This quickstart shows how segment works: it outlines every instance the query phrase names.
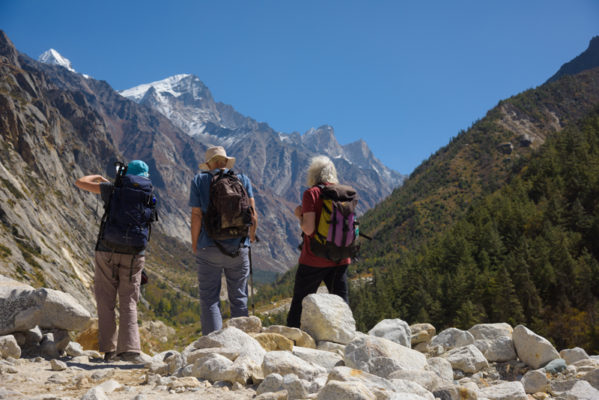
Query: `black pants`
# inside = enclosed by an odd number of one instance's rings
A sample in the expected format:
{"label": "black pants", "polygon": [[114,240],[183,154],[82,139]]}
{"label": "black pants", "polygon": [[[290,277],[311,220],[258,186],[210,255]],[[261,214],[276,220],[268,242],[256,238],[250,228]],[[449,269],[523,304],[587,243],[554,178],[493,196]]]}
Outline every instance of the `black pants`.
{"label": "black pants", "polygon": [[324,281],[329,293],[338,295],[348,304],[348,290],[346,272],[348,266],[344,265],[332,267],[311,267],[300,263],[295,278],[293,297],[287,319],[287,326],[300,328],[302,308],[302,301],[307,295],[316,293],[320,283]]}

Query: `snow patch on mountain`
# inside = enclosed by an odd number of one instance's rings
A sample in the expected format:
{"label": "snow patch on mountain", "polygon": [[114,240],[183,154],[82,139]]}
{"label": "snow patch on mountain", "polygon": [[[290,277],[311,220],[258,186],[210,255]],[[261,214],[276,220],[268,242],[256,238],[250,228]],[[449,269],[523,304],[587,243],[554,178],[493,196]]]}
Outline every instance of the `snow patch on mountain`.
{"label": "snow patch on mountain", "polygon": [[142,100],[148,91],[152,88],[158,93],[162,94],[167,93],[175,97],[179,97],[183,92],[175,90],[175,87],[182,79],[193,76],[189,74],[178,74],[162,80],[136,86],[132,88],[120,91],[119,92],[122,96],[130,99],[138,103]]}
{"label": "snow patch on mountain", "polygon": [[70,60],[64,57],[56,50],[51,48],[43,53],[38,57],[38,61],[45,64],[61,66],[72,72],[76,72],[72,67]]}

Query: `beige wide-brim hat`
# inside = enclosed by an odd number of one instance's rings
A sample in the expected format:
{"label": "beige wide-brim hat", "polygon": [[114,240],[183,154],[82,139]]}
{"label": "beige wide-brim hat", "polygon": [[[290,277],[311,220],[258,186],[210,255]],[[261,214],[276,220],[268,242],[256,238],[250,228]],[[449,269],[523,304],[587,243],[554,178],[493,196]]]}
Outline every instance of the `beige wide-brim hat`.
{"label": "beige wide-brim hat", "polygon": [[201,170],[209,170],[208,162],[209,162],[214,158],[219,156],[223,157],[227,159],[227,163],[225,168],[230,169],[234,166],[236,159],[233,157],[228,157],[225,150],[222,146],[215,146],[207,149],[205,155],[205,162],[199,165]]}

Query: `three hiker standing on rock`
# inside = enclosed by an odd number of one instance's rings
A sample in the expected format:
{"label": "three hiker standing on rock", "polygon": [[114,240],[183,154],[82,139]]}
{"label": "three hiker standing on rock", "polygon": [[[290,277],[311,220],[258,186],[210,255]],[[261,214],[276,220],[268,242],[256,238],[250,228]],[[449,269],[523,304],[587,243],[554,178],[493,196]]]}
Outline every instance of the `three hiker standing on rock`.
{"label": "three hiker standing on rock", "polygon": [[[77,180],[76,185],[80,188],[101,195],[105,209],[96,246],[94,288],[98,310],[100,351],[105,353],[105,361],[118,360],[142,362],[137,316],[137,305],[145,259],[144,252],[149,240],[150,224],[157,219],[156,202],[146,163],[136,159],[127,165],[120,163],[114,185],[101,175],[88,175]],[[248,316],[248,282],[251,266],[250,245],[255,241],[258,222],[251,180],[246,176],[232,172],[235,157],[228,157],[223,146],[207,148],[200,172],[192,179],[190,193],[192,250],[197,259],[201,312],[202,333],[206,335],[223,327],[220,307],[221,277],[224,271],[232,317]],[[337,172],[332,161],[326,156],[313,157],[308,170],[307,183],[309,187],[303,194],[302,204],[294,210],[302,231],[303,241],[287,325],[291,327],[300,327],[303,298],[315,292],[324,280],[329,293],[338,295],[348,303],[347,268],[357,251],[356,240],[358,232],[354,211],[358,196],[351,187],[338,184]],[[119,297],[119,321],[118,338],[116,331],[115,310],[117,293]]]}

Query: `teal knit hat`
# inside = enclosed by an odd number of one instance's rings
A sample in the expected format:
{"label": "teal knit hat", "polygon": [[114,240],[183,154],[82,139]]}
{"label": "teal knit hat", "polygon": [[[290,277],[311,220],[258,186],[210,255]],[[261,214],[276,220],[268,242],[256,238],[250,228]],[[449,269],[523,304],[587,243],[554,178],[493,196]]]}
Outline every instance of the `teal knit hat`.
{"label": "teal knit hat", "polygon": [[146,177],[149,177],[149,170],[148,166],[144,161],[140,160],[134,160],[130,162],[129,161],[127,168],[127,170],[126,174],[129,175],[134,175]]}

